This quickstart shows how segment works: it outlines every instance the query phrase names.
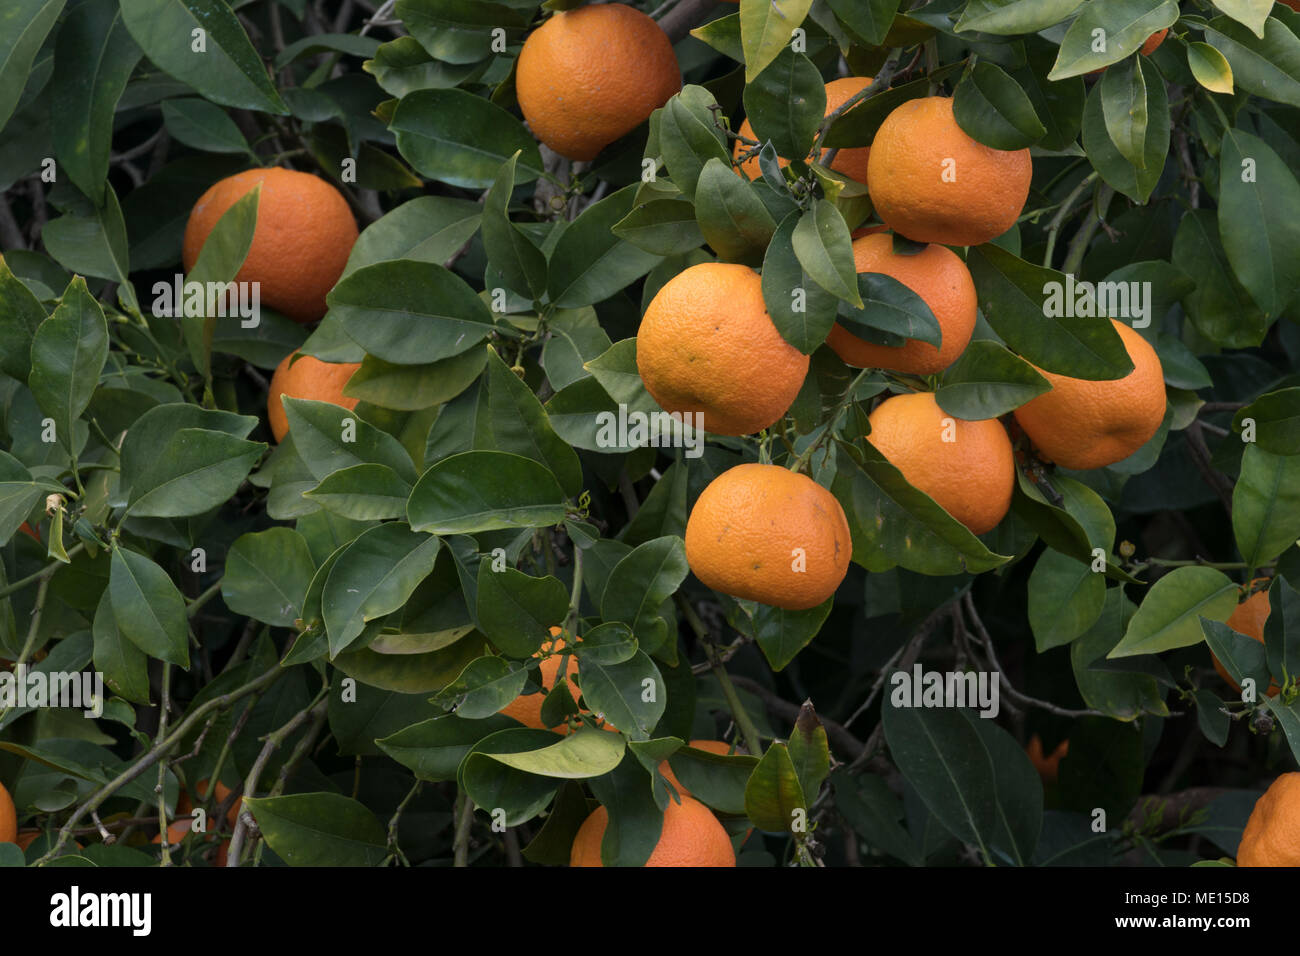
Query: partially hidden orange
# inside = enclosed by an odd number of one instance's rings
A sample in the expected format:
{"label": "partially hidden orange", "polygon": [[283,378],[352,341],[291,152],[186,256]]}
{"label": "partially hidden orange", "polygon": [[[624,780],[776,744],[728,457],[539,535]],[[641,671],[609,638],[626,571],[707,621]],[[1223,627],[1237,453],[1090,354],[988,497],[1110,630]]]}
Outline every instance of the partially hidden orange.
{"label": "partially hidden orange", "polygon": [[[839,148],[832,160],[830,168],[864,184],[866,183],[869,147]],[[864,77],[841,77],[825,84],[826,104],[824,115],[829,114],[872,83],[872,79]],[[753,127],[747,117],[736,132],[742,139],[738,139],[733,150],[733,158],[753,148],[745,143],[744,139],[755,139]],[[749,179],[757,179],[761,174],[758,158],[756,153],[738,167]],[[789,159],[780,156],[777,163],[783,168],[789,164]],[[826,154],[827,150],[822,150],[822,157]]]}
{"label": "partially hidden orange", "polygon": [[1278,777],[1258,800],[1246,823],[1237,852],[1237,864],[1241,867],[1300,867],[1300,772],[1288,772]]}
{"label": "partially hidden orange", "polygon": [[994,528],[1008,512],[1016,477],[1012,444],[1002,424],[994,419],[969,421],[951,416],[938,405],[933,392],[900,394],[886,399],[868,415],[871,431],[868,440],[913,486],[924,492],[974,534],[982,534]]}
{"label": "partially hidden orange", "polygon": [[[649,867],[735,867],[735,853],[728,833],[707,806],[688,796],[683,796],[680,803],[669,799],[659,840],[645,864]],[[572,845],[570,865],[576,867],[601,867],[601,845],[609,820],[608,811],[602,805],[592,812],[579,828]]]}
{"label": "partially hidden orange", "polygon": [[260,184],[256,225],[252,243],[234,280],[259,283],[260,302],[303,324],[320,319],[327,311],[325,297],[339,279],[359,233],[349,205],[337,188],[315,175],[282,168],[250,169],[218,181],[199,198],[192,210],[184,232],[183,261],[187,273],[192,270],[211,231],[229,208]]}
{"label": "partially hidden orange", "polygon": [[838,323],[833,326],[826,341],[845,363],[860,368],[880,368],[920,375],[937,373],[949,367],[964,351],[974,331],[977,315],[977,294],[969,271],[961,258],[943,245],[929,244],[915,254],[901,255],[894,252],[892,235],[876,232],[853,241],[855,265],[859,273],[880,273],[896,279],[920,297],[934,314],[941,328],[941,341],[938,347],[918,339],[910,339],[898,347],[873,343],[854,335]]}
{"label": "partially hidden orange", "polygon": [[[726,756],[732,752],[730,744],[726,741],[702,739],[692,739],[688,745],[692,748]],[[691,795],[687,789],[679,782],[672,770],[668,760],[663,760],[657,769],[665,778],[683,797]]]}
{"label": "partially hidden orange", "polygon": [[360,363],[326,363],[311,356],[292,353],[283,359],[274,371],[268,391],[268,420],[276,442],[282,441],[289,430],[288,416],[281,400],[282,396],[328,402],[350,410],[355,408],[359,399],[344,395],[343,390],[351,376],[360,368]]}
{"label": "partially hidden orange", "polygon": [[[1264,627],[1271,611],[1270,597],[1267,588],[1269,578],[1260,578],[1252,582],[1252,586],[1263,586],[1262,590],[1255,591],[1238,604],[1226,622],[1232,629],[1262,644],[1264,643]],[[1212,654],[1212,663],[1217,672],[1235,692],[1240,693],[1241,687],[1231,676],[1217,657]],[[1265,696],[1273,697],[1281,690],[1276,680],[1272,680]]]}
{"label": "partially hidden orange", "polygon": [[0,843],[14,843],[18,834],[16,807],[7,789],[0,782]]}

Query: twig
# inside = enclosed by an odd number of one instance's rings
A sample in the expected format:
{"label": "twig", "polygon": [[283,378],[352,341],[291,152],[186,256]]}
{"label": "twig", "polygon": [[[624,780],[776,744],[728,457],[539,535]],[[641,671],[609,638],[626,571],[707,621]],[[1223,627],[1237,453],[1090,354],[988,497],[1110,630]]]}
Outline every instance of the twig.
{"label": "twig", "polygon": [[661,28],[668,37],[671,43],[675,44],[686,37],[693,28],[703,21],[704,17],[716,6],[717,0],[683,0],[658,21]]}
{"label": "twig", "polygon": [[453,845],[454,849],[454,867],[468,867],[469,838],[473,823],[474,803],[462,789],[458,794],[456,806],[456,828]]}

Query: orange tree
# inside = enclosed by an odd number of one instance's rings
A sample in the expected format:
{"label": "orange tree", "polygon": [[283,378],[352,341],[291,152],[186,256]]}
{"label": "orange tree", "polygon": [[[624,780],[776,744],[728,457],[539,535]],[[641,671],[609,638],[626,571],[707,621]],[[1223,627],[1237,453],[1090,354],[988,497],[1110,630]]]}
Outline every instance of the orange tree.
{"label": "orange tree", "polygon": [[[680,0],[662,3],[254,0],[9,0],[0,23],[0,387],[4,448],[0,456],[0,838],[0,865],[42,864],[72,853],[96,863],[287,864],[1177,864],[1230,862],[1258,796],[1273,782],[1240,861],[1293,860],[1300,653],[1300,297],[1300,12],[1262,0]],[[104,693],[76,710],[16,691],[85,671],[103,675]]]}

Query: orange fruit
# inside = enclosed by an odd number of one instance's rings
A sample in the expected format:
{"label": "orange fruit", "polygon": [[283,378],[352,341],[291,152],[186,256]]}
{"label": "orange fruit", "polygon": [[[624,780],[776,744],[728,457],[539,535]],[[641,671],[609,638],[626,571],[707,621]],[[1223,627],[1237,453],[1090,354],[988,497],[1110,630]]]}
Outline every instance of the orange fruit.
{"label": "orange fruit", "polygon": [[940,347],[913,338],[897,348],[864,341],[836,323],[825,341],[843,360],[854,367],[882,368],[919,375],[941,372],[957,360],[968,344],[976,324],[977,295],[970,273],[961,258],[944,246],[931,243],[915,255],[894,254],[892,235],[877,232],[854,241],[852,248],[858,273],[882,273],[900,281],[924,300],[940,323],[942,335]]}
{"label": "orange fruit", "polygon": [[668,412],[701,413],[704,429],[718,435],[746,435],[769,427],[786,413],[804,383],[810,359],[783,339],[765,308],[759,274],[743,264],[701,263],[683,270],[661,288],[645,311],[637,336],[637,365],[641,378],[653,398]]}
{"label": "orange fruit", "polygon": [[1300,772],[1289,772],[1278,777],[1258,800],[1244,828],[1237,854],[1237,864],[1241,867],[1300,867]]}
{"label": "orange fruit", "polygon": [[891,462],[909,483],[926,494],[975,534],[982,534],[997,526],[1009,509],[1015,478],[1013,450],[1005,429],[996,419],[969,421],[950,416],[939,406],[932,392],[895,395],[885,400],[869,414],[871,444]]}
{"label": "orange fruit", "polygon": [[[1269,595],[1267,589],[1257,591],[1238,604],[1226,622],[1228,626],[1262,644],[1264,643],[1264,627],[1271,610]],[[1212,655],[1212,662],[1215,669],[1228,685],[1240,694],[1241,687],[1231,676],[1216,656]],[[1276,680],[1272,680],[1265,696],[1274,697],[1281,689]],[[1251,583],[1267,585],[1269,578],[1257,578]]]}
{"label": "orange fruit", "polygon": [[359,399],[343,395],[343,389],[350,378],[360,367],[360,363],[325,363],[311,356],[292,353],[282,360],[273,373],[268,392],[268,420],[276,442],[282,441],[289,430],[287,415],[280,396],[329,402],[350,410],[355,408]]}
{"label": "orange fruit", "polygon": [[[167,841],[170,846],[182,842],[192,829],[193,819],[187,818],[175,820],[167,827]],[[154,844],[162,844],[161,833],[156,833],[150,842]]]}
{"label": "orange fruit", "polygon": [[814,608],[832,596],[846,575],[852,553],[852,539],[844,511],[833,495],[810,478],[777,465],[746,463],[724,471],[704,489],[690,513],[685,534],[686,554],[690,568],[706,586],[726,594],[790,610]]}
{"label": "orange fruit", "polygon": [[[688,796],[683,796],[679,804],[670,798],[665,813],[660,839],[644,865],[650,867],[735,867],[735,855],[728,833],[705,805]],[[570,865],[574,867],[602,867],[600,847],[609,820],[608,811],[602,806],[591,813],[579,828],[572,845]]]}
{"label": "orange fruit", "polygon": [[[1150,55],[1161,45],[1169,30],[1166,28],[1150,35],[1143,43],[1139,50],[1142,55]],[[1092,76],[1104,72],[1105,67],[1089,71],[1086,75]],[[1300,3],[1300,0],[1282,0],[1282,2],[1291,2]]]}
{"label": "orange fruit", "polygon": [[[725,756],[731,753],[731,746],[727,741],[699,739],[701,740],[689,740],[689,747]],[[658,770],[682,797],[690,796],[689,792],[678,780],[673,773],[667,759],[660,763]]]}
{"label": "orange fruit", "polygon": [[183,263],[187,272],[191,271],[207,238],[219,219],[236,202],[261,183],[261,191],[253,240],[235,281],[260,283],[260,301],[301,323],[319,320],[327,310],[325,297],[339,279],[359,232],[347,202],[338,190],[318,176],[283,168],[262,168],[245,171],[218,181],[200,197],[192,209],[183,238]]}
{"label": "orange fruit", "polygon": [[[867,163],[870,147],[839,148],[832,162],[830,168],[864,184],[867,178]],[[823,115],[828,115],[850,98],[872,83],[872,79],[864,77],[844,77],[825,83],[826,107]],[[761,174],[758,158],[756,153],[740,165],[739,169],[750,179],[757,179]],[[741,136],[751,140],[756,138],[749,120],[745,119],[737,132]],[[742,140],[737,140],[733,149],[733,158],[752,148]],[[783,168],[789,164],[789,158],[779,157],[778,165]]]}
{"label": "orange fruit", "polygon": [[561,628],[553,626],[550,630],[553,640],[545,643],[531,656],[540,658],[545,654],[550,654],[538,665],[542,683],[542,691],[529,694],[521,694],[499,712],[531,728],[567,731],[567,725],[563,723],[548,728],[541,720],[541,709],[548,692],[555,687],[562,657],[564,661],[564,675],[569,683],[569,690],[575,701],[580,699],[581,689],[573,679],[579,668],[575,654],[560,655],[566,644],[561,636]]}
{"label": "orange fruit", "polygon": [[[177,803],[177,815],[181,816],[190,814],[194,808],[188,793],[182,791]],[[236,824],[242,805],[242,797],[233,802],[226,814],[227,822],[232,829]],[[216,791],[214,807],[219,807],[231,793],[231,789],[219,781],[216,785]],[[194,789],[201,799],[206,799],[208,791],[209,780],[199,780]]]}
{"label": "orange fruit", "polygon": [[1003,234],[1015,223],[1026,201],[1033,172],[1029,149],[1002,151],[983,145],[970,137],[956,124],[950,97],[926,97],[903,102],[889,114],[875,135],[868,164],[868,190],[877,215],[892,229],[913,240],[948,245],[977,245]]}
{"label": "orange fruit", "polygon": [[1118,380],[1090,381],[1038,370],[1054,387],[1014,411],[1016,421],[1044,459],[1070,469],[1083,470],[1102,467],[1120,461],[1135,452],[1156,433],[1165,415],[1166,399],[1162,365],[1153,347],[1128,325],[1112,320],[1135,369]]}
{"label": "orange fruit", "polygon": [[0,843],[15,843],[18,831],[16,809],[8,790],[0,782]]}
{"label": "orange fruit", "polygon": [[27,522],[23,522],[20,527],[19,531],[26,534],[39,543],[41,539],[39,533]]}
{"label": "orange fruit", "polygon": [[623,3],[610,3],[557,12],[528,36],[517,59],[515,87],[519,106],[534,135],[552,150],[574,161],[592,160],[606,146],[632,131],[681,89],[681,74],[671,42],[652,18]]}
{"label": "orange fruit", "polygon": [[1033,734],[1026,749],[1027,755],[1045,784],[1057,782],[1060,760],[1068,754],[1069,743],[1068,739],[1062,741],[1050,755],[1045,755],[1041,739],[1038,735]]}

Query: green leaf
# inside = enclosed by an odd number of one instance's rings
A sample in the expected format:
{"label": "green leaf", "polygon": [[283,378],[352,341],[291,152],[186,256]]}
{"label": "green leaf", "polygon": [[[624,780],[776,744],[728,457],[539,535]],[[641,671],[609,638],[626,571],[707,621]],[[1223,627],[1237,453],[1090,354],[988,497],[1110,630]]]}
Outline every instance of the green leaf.
{"label": "green leaf", "polygon": [[399,101],[389,126],[395,134],[399,153],[421,174],[453,186],[469,189],[482,189],[492,186],[502,165],[517,153],[516,184],[530,182],[542,175],[543,164],[537,145],[520,120],[489,100],[460,89],[423,89],[408,93]]}
{"label": "green leaf", "polygon": [[991,720],[983,718],[972,711],[964,710],[962,714],[979,735],[991,765],[996,768],[997,830],[990,840],[990,849],[1001,852],[1017,865],[1028,866],[1038,844],[1043,820],[1043,785],[1036,769],[1023,748],[1011,735]]}
{"label": "green leaf", "polygon": [[801,708],[788,743],[789,756],[794,766],[804,794],[812,794],[815,800],[830,770],[830,758],[827,733],[810,702],[805,702]]}
{"label": "green leaf", "polygon": [[314,488],[303,493],[304,497],[316,502],[329,511],[347,518],[362,521],[404,517],[412,486],[387,465],[372,463],[363,463],[338,470],[329,474]]}
{"label": "green leaf", "polygon": [[212,101],[225,106],[288,115],[288,109],[280,98],[263,63],[235,13],[221,0],[121,0],[122,15],[128,30],[152,63]]}
{"label": "green leaf", "polygon": [[818,283],[805,271],[794,250],[793,235],[798,224],[810,214],[796,211],[790,213],[781,221],[768,246],[762,264],[762,288],[766,309],[784,339],[805,354],[812,354],[825,340],[835,322],[838,299]]}
{"label": "green leaf", "polygon": [[582,468],[576,452],[554,432],[543,408],[533,391],[510,369],[495,351],[490,351],[487,362],[487,374],[480,389],[474,425],[473,448],[477,450],[494,450],[521,455],[544,464],[559,481],[566,494],[576,496],[582,489]]}
{"label": "green leaf", "polygon": [[413,36],[402,36],[380,45],[373,54],[373,58],[364,62],[361,67],[373,76],[384,90],[393,96],[401,98],[414,90],[452,88],[483,69],[481,64],[452,64],[432,58]]}
{"label": "green leaf", "polygon": [[1090,565],[1049,548],[1040,555],[1029,578],[1028,603],[1028,616],[1038,653],[1070,643],[1090,629],[1101,615],[1106,598],[1105,575],[1092,570]]}
{"label": "green leaf", "polygon": [[492,56],[495,51],[495,31],[499,28],[504,34],[505,42],[514,43],[520,41],[527,22],[522,13],[514,11],[509,3],[496,3],[483,0],[399,0],[394,11],[403,24],[433,57],[453,64],[472,63]]}
{"label": "green leaf", "polygon": [[1300,107],[1300,36],[1281,19],[1271,16],[1265,21],[1262,38],[1255,35],[1247,28],[1227,17],[1217,17],[1205,25],[1205,39],[1224,55],[1231,67],[1235,85],[1243,91],[1273,101]]}
{"label": "green leaf", "polygon": [[860,465],[841,453],[831,490],[848,515],[854,551],[853,560],[870,571],[883,571],[897,565],[925,574],[948,575],[967,572],[978,573],[1006,563],[1011,558],[991,552],[977,537],[926,495],[908,484],[900,472],[872,447],[870,456]]}
{"label": "green leaf", "polygon": [[1107,317],[1057,317],[1050,314],[1050,298],[1045,301],[1049,282],[1058,290],[1064,290],[1066,276],[1053,270],[1035,266],[991,243],[969,249],[967,262],[976,286],[981,310],[994,329],[1010,348],[1035,365],[1050,372],[1091,380],[1109,380],[1123,377],[1134,368],[1119,336]]}
{"label": "green leaf", "polygon": [[1270,669],[1267,658],[1267,650],[1264,644],[1238,632],[1223,622],[1202,617],[1201,622],[1209,649],[1240,688],[1248,678],[1254,682],[1256,699],[1262,697],[1270,685]]}
{"label": "green leaf", "polygon": [[635,200],[636,186],[627,186],[586,208],[561,234],[549,259],[548,289],[552,304],[559,308],[575,308],[595,304],[613,296],[630,283],[643,276],[660,261],[660,256],[649,253],[620,237],[611,242],[611,230],[630,213]]}
{"label": "green leaf", "polygon": [[0,129],[4,128],[17,107],[32,70],[32,64],[63,9],[65,0],[13,0],[0,13]]}
{"label": "green leaf", "polygon": [[113,616],[119,633],[148,655],[188,669],[188,623],[184,600],[166,572],[150,558],[119,546],[112,548],[109,590]]}
{"label": "green leaf", "polygon": [[340,281],[327,296],[331,314],[341,322],[343,330],[370,354],[393,364],[412,365],[431,363],[460,354],[480,343],[493,328],[493,316],[475,291],[454,273],[434,263],[403,259],[381,262],[359,268]]}
{"label": "green leaf", "polygon": [[181,517],[200,514],[218,506],[233,496],[267,447],[264,443],[248,441],[222,432],[187,427],[172,434],[163,446],[154,448],[155,459],[133,480],[127,510],[134,517]]}
{"label": "green leaf", "polygon": [[1232,522],[1235,540],[1244,560],[1252,567],[1258,567],[1275,558],[1300,538],[1300,457],[1274,455],[1253,444],[1247,444],[1243,452],[1240,475],[1233,490]]}
{"label": "green leaf", "polygon": [[323,33],[308,35],[286,45],[275,57],[275,65],[278,70],[302,57],[328,51],[334,51],[360,58],[375,56],[382,43],[376,38],[344,33]]}
{"label": "green leaf", "polygon": [[513,826],[533,818],[549,804],[558,786],[557,778],[545,777],[514,769],[494,759],[498,755],[528,753],[558,742],[559,736],[549,731],[526,728],[515,728],[501,731],[479,741],[465,758],[458,772],[458,780],[476,806],[493,812],[499,808],[505,811],[506,825]]}
{"label": "green leaf", "polygon": [[177,97],[164,100],[161,105],[164,124],[169,134],[181,143],[206,152],[249,154],[251,150],[243,134],[225,111],[221,107],[197,97]]}
{"label": "green leaf", "polygon": [[623,759],[625,744],[621,735],[585,727],[565,737],[560,741],[540,749],[521,753],[488,755],[494,760],[512,768],[536,775],[564,779],[585,779],[602,775],[615,769]]}
{"label": "green leaf", "polygon": [[1198,331],[1221,347],[1240,348],[1260,345],[1268,328],[1267,319],[1250,298],[1233,273],[1220,239],[1215,213],[1209,210],[1196,209],[1187,211],[1180,220],[1173,244],[1172,259],[1174,265],[1196,280],[1195,288],[1182,299],[1187,314]]}
{"label": "green leaf", "polygon": [[343,271],[343,278],[365,266],[393,259],[406,259],[443,265],[474,235],[480,225],[481,206],[473,201],[444,196],[421,196],[400,205],[369,225],[360,234]]}
{"label": "green leaf", "polygon": [[264,531],[242,535],[233,542],[227,555],[221,586],[222,598],[230,611],[274,626],[291,627],[301,615],[305,597],[315,572],[315,566],[305,538],[294,529],[274,527]]}
{"label": "green leaf", "polygon": [[789,42],[795,29],[801,25],[812,5],[812,0],[770,0],[766,2],[752,2],[742,2],[740,12],[741,35],[745,64],[745,82],[750,85],[779,55]]}
{"label": "green leaf", "polygon": [[1047,130],[1038,117],[1031,99],[1014,79],[992,62],[980,61],[955,88],[953,103],[954,118],[963,131],[978,142],[999,150],[1018,150],[1035,143],[1047,134]]}
{"label": "green leaf", "polygon": [[1064,21],[1080,4],[1082,0],[971,0],[966,5],[955,27],[955,32],[972,31],[996,35],[1011,35],[1035,33]]}
{"label": "green leaf", "polygon": [[244,797],[244,807],[250,811],[269,847],[290,866],[379,866],[389,855],[383,826],[370,810],[357,801],[336,793],[320,792],[261,798]]}
{"label": "green leaf", "polygon": [[22,381],[31,370],[31,344],[37,329],[45,320],[47,315],[39,300],[12,271],[8,263],[0,255],[0,371]]}
{"label": "green leaf", "polygon": [[296,450],[315,478],[320,481],[339,470],[359,464],[376,463],[388,466],[401,478],[414,483],[416,474],[410,455],[394,437],[358,417],[354,412],[332,403],[282,396]]}
{"label": "green leaf", "polygon": [[1122,819],[1131,810],[1141,793],[1145,767],[1143,736],[1137,725],[1096,716],[1085,716],[1075,721],[1071,729],[1069,753],[1061,761],[1059,772],[1059,791],[1065,808],[1087,814],[1094,813],[1097,808],[1104,810],[1107,819]]}
{"label": "green leaf", "polygon": [[508,215],[509,204],[516,177],[516,165],[521,152],[517,151],[501,166],[494,183],[484,198],[482,226],[484,248],[489,261],[512,291],[539,298],[546,289],[547,264],[545,256],[524,233],[511,222]]}
{"label": "green leaf", "polygon": [[1262,311],[1270,318],[1277,315],[1294,299],[1300,284],[1300,257],[1295,254],[1300,245],[1300,186],[1287,164],[1261,139],[1235,128],[1225,131],[1221,142],[1218,210],[1219,228],[1224,250],[1236,276]]}
{"label": "green leaf", "polygon": [[1198,566],[1177,567],[1153,584],[1129,624],[1120,643],[1107,654],[1108,659],[1158,652],[1199,643],[1204,636],[1200,623],[1200,617],[1225,621],[1236,605],[1237,586],[1221,572],[1213,568]]}
{"label": "green leaf", "polygon": [[431,573],[441,542],[437,537],[416,532],[399,522],[391,522],[368,529],[351,542],[335,561],[324,584],[322,595],[323,616],[332,658],[347,648],[361,635],[366,623],[402,607],[420,582]]}
{"label": "green leaf", "polygon": [[495,714],[521,694],[527,684],[527,668],[521,663],[489,655],[472,660],[457,678],[432,699],[432,703],[455,711],[457,715],[467,719],[480,719]]}
{"label": "green leaf", "polygon": [[148,658],[135,644],[124,638],[117,626],[112,609],[110,590],[104,589],[93,619],[92,632],[94,645],[93,658],[95,669],[103,674],[105,684],[114,693],[127,700],[146,705],[150,703],[150,691],[148,675]]}
{"label": "green leaf", "polygon": [[743,97],[746,116],[759,142],[771,142],[778,155],[790,159],[805,159],[811,151],[816,133],[826,109],[825,85],[817,68],[807,56],[793,51],[790,46],[784,46],[773,61],[745,87]]}
{"label": "green leaf", "polygon": [[521,456],[495,451],[468,451],[438,461],[422,475],[412,492],[408,506],[408,517],[414,530],[443,534],[469,534],[511,527],[543,527],[560,523],[565,513],[564,495],[554,475],[541,464]]}
{"label": "green leaf", "polygon": [[54,313],[43,321],[37,329],[31,343],[31,373],[28,381],[33,395],[41,409],[54,420],[56,437],[63,448],[73,451],[74,423],[88,406],[108,356],[109,340],[106,320],[97,300],[89,293],[84,280],[78,276],[70,283]]}
{"label": "green leaf", "polygon": [[740,628],[753,637],[774,671],[783,670],[819,633],[834,604],[833,596],[814,608],[794,611],[749,601],[739,602],[750,621],[750,628],[745,628],[742,621]]}
{"label": "green leaf", "polygon": [[489,559],[479,563],[476,619],[480,630],[501,652],[512,657],[526,658],[535,653],[550,636],[549,627],[563,623],[569,607],[569,593],[558,578],[551,576],[536,578],[510,567],[495,572]]}
{"label": "green leaf", "polygon": [[661,616],[660,609],[678,588],[689,572],[683,539],[676,536],[664,536],[639,545],[619,561],[610,574],[600,602],[602,618],[607,622],[620,621],[630,626],[642,648],[652,654],[670,637],[668,624]]}
{"label": "green leaf", "polygon": [[182,431],[199,429],[218,432],[240,439],[245,438],[258,424],[257,418],[224,411],[206,409],[188,403],[169,402],[151,408],[139,416],[131,425],[121,445],[121,490],[123,497],[129,497],[136,483],[146,477],[157,461],[159,450],[168,444],[172,436]]}
{"label": "green leaf", "polygon": [[1188,44],[1187,58],[1189,67],[1198,84],[1211,92],[1230,95],[1234,92],[1234,83],[1231,65],[1223,54],[1208,43],[1196,41]]}
{"label": "green leaf", "polygon": [[973,421],[1000,417],[1050,389],[1050,383],[1028,363],[996,343],[988,340],[975,340],[970,343],[955,363],[945,371],[935,397],[941,409],[955,417]]}
{"label": "green leaf", "polygon": [[900,5],[899,0],[829,0],[829,5],[837,18],[865,44],[871,46],[879,46],[884,42]]}
{"label": "green leaf", "polygon": [[882,703],[882,719],[885,737],[892,759],[938,821],[961,841],[980,846],[986,852],[999,826],[997,788],[994,770],[979,733],[969,720],[955,709],[907,706],[918,688],[892,681],[894,688]]}
{"label": "green leaf", "polygon": [[824,147],[833,148],[869,146],[881,124],[896,107],[909,100],[932,95],[933,84],[941,82],[959,74],[966,67],[963,60],[931,70],[926,77],[873,93],[867,98],[835,121],[823,142]]}
{"label": "green leaf", "polygon": [[791,235],[791,245],[803,271],[824,289],[852,305],[862,307],[863,301],[848,226],[833,203],[825,199],[819,199],[799,218]]}
{"label": "green leaf", "polygon": [[581,642],[574,645],[574,651],[580,662],[588,660],[597,660],[604,664],[621,664],[634,657],[638,649],[638,643],[627,625],[615,622],[601,624],[585,633]]}
{"label": "green leaf", "polygon": [[1233,432],[1242,433],[1249,422],[1253,430],[1253,437],[1257,447],[1272,454],[1287,456],[1300,454],[1300,387],[1292,387],[1266,393],[1236,412],[1232,424]]}
{"label": "green leaf", "polygon": [[616,664],[606,663],[598,657],[583,658],[580,673],[583,701],[593,712],[602,716],[630,740],[647,740],[664,713],[667,701],[666,685],[657,666],[644,651],[638,650],[630,659]]}
{"label": "green leaf", "polygon": [[870,340],[884,339],[884,344],[895,344],[896,339],[916,339],[940,347],[942,330],[928,303],[902,282],[884,273],[863,272],[857,276],[857,289],[863,304],[861,310],[843,302],[838,309],[837,320],[847,331],[859,337]]}
{"label": "green leaf", "polygon": [[559,390],[577,381],[589,377],[591,373],[585,368],[585,363],[597,358],[608,350],[612,343],[604,330],[594,309],[588,307],[575,310],[558,310],[548,323],[550,335],[543,347],[541,362],[552,388]]}
{"label": "green leaf", "polygon": [[[1060,80],[1105,67],[1135,53],[1151,35],[1174,24],[1179,14],[1176,0],[1089,0],[1065,33],[1056,62],[1048,76],[1048,80]],[[1094,50],[1094,45],[1103,46],[1100,52]]]}
{"label": "green leaf", "polygon": [[831,776],[836,808],[844,818],[847,824],[874,849],[914,866],[921,866],[924,861],[910,836],[900,823],[904,815],[902,804],[889,788],[882,777],[871,774],[852,776],[841,766]]}
{"label": "green leaf", "polygon": [[[210,288],[209,283],[228,283],[234,280],[252,245],[256,227],[261,191],[260,183],[223,212],[206,239],[198,257],[186,280]],[[211,378],[210,359],[218,310],[192,312],[177,303],[174,307],[181,318],[182,328],[191,359],[205,379]]]}
{"label": "green leaf", "polygon": [[715,104],[715,96],[703,87],[688,85],[655,114],[658,118],[658,139],[663,161],[675,185],[680,189],[686,199],[693,201],[701,172],[710,159],[716,159],[725,164],[730,163],[730,154],[723,143],[721,130],[717,129],[714,118],[708,107]]}
{"label": "green leaf", "polygon": [[1154,676],[1144,671],[1123,669],[1107,664],[1106,657],[1121,639],[1135,608],[1120,588],[1106,589],[1102,610],[1095,623],[1070,645],[1070,660],[1079,692],[1087,706],[1120,720],[1131,720],[1145,713],[1166,717],[1169,713],[1163,699],[1165,693]]}
{"label": "green leaf", "polygon": [[[1140,74],[1145,88],[1145,133],[1140,142],[1124,126],[1124,116],[1132,107],[1132,92],[1115,100],[1117,83],[1122,89],[1123,68],[1107,71],[1108,76],[1114,73],[1121,78],[1108,83],[1098,83],[1088,96],[1084,109],[1082,129],[1083,145],[1094,168],[1109,186],[1139,203],[1145,203],[1159,181],[1169,151],[1170,121],[1165,82],[1154,65],[1145,57],[1137,57],[1133,75]],[[1140,155],[1141,165],[1135,164],[1115,145],[1114,136],[1126,139],[1125,147],[1131,155]],[[1139,80],[1129,84],[1130,92]],[[1113,101],[1109,112],[1106,101]]]}
{"label": "green leaf", "polygon": [[778,742],[772,744],[754,769],[745,789],[745,813],[758,829],[772,832],[792,832],[799,815],[807,811],[807,800],[787,745]]}
{"label": "green leaf", "polygon": [[1075,142],[1081,127],[1086,91],[1083,77],[1076,77],[1068,80],[1052,82],[1045,79],[1057,47],[1044,43],[1026,45],[1026,64],[1013,72],[1013,76],[1029,98],[1037,116],[1047,130],[1037,145],[1046,150],[1065,150]]}
{"label": "green leaf", "polygon": [[60,120],[51,126],[52,141],[59,164],[72,182],[96,204],[102,201],[107,180],[115,109],[134,67],[143,54],[126,29],[115,0],[94,0],[72,8],[58,33],[55,48],[55,63],[51,86],[51,109]]}
{"label": "green leaf", "polygon": [[741,39],[740,17],[739,12],[718,17],[692,30],[691,35],[733,60],[743,63],[744,55]]}
{"label": "green leaf", "polygon": [[713,157],[703,166],[695,192],[696,215],[702,235],[721,260],[758,265],[776,228],[776,223],[756,192],[754,186],[736,173],[730,165]]}
{"label": "green leaf", "polygon": [[367,354],[344,388],[344,394],[384,408],[411,411],[426,409],[449,401],[464,392],[481,374],[487,357],[486,349],[472,349],[466,352],[435,362],[421,365],[396,365]]}
{"label": "green leaf", "polygon": [[1102,111],[1107,133],[1119,153],[1135,167],[1144,168],[1146,164],[1145,149],[1148,124],[1148,93],[1143,72],[1138,59],[1129,59],[1105,71],[1100,82]]}
{"label": "green leaf", "polygon": [[129,301],[133,301],[134,293],[128,283],[128,246],[126,228],[116,194],[110,185],[104,192],[104,203],[88,216],[66,214],[45,224],[41,238],[49,254],[61,265],[72,272],[123,283],[119,293]]}
{"label": "green leaf", "polygon": [[1264,37],[1265,23],[1273,6],[1272,0],[1212,0],[1214,6],[1233,19],[1245,25],[1258,37]]}
{"label": "green leaf", "polygon": [[476,743],[495,732],[518,726],[512,719],[503,715],[495,715],[479,720],[469,720],[453,714],[430,719],[414,724],[376,741],[380,749],[394,760],[413,771],[419,779],[434,781],[454,780],[462,760]]}
{"label": "green leaf", "polygon": [[673,256],[690,252],[703,244],[704,238],[696,221],[694,205],[683,199],[657,199],[636,206],[610,229],[615,236],[652,255],[659,256]]}

